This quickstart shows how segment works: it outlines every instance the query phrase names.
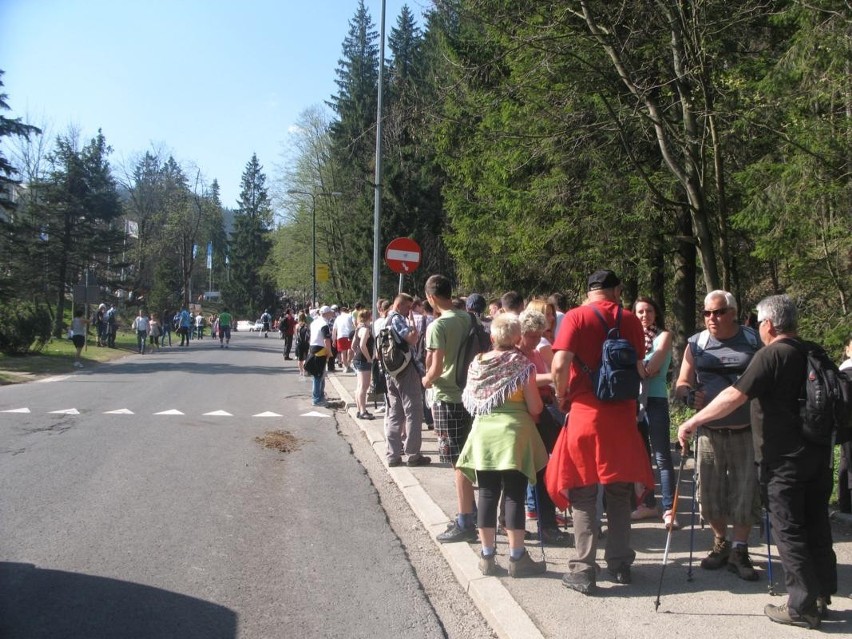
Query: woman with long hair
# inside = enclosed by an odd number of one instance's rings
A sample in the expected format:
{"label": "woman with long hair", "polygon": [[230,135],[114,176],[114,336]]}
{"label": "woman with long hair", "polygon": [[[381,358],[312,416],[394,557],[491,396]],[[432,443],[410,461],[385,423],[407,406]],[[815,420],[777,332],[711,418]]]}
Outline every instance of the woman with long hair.
{"label": "woman with long hair", "polygon": [[371,314],[370,310],[364,309],[356,312],[356,326],[351,347],[354,352],[352,365],[357,375],[357,384],[355,392],[356,417],[360,419],[371,420],[375,417],[367,409],[367,393],[370,386],[372,365],[374,354],[374,339],[370,328]]}
{"label": "woman with long hair", "polygon": [[[644,365],[646,376],[643,383],[647,390],[646,415],[651,452],[660,474],[663,511],[663,521],[667,527],[679,528],[672,515],[675,476],[671,452],[670,421],[666,378],[672,357],[672,335],[664,326],[664,319],[657,303],[649,297],[638,297],[633,306],[633,311],[640,321],[644,330],[646,350]],[[633,513],[633,519],[642,519],[650,516],[657,517],[656,500],[653,491],[649,491]]]}

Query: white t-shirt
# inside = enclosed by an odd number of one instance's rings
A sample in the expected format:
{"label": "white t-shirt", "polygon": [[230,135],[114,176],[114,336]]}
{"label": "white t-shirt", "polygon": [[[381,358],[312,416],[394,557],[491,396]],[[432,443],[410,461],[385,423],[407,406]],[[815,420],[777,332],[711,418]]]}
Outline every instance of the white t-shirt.
{"label": "white t-shirt", "polygon": [[149,319],[147,316],[138,316],[134,319],[133,328],[138,331],[143,331],[147,332],[148,329]]}
{"label": "white t-shirt", "polygon": [[351,313],[342,313],[334,320],[333,331],[337,338],[338,339],[347,338],[354,329],[354,321]]}
{"label": "white t-shirt", "polygon": [[[325,337],[330,337],[331,334],[328,322],[321,316],[313,320],[310,325],[310,345],[313,346],[321,347],[325,346]],[[322,331],[323,327],[329,329],[327,332]]]}

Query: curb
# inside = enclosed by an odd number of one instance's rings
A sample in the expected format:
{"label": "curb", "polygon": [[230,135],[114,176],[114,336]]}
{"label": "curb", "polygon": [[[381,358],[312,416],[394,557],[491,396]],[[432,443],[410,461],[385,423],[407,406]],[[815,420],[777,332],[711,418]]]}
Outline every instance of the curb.
{"label": "curb", "polygon": [[[515,600],[499,579],[493,576],[482,576],[478,568],[478,556],[469,544],[439,544],[434,536],[443,531],[447,521],[451,519],[429,495],[411,471],[405,466],[385,468],[451,568],[459,583],[467,592],[478,609],[500,639],[544,639],[543,635],[526,612]],[[357,419],[349,411],[355,400],[334,373],[327,376],[346,404],[346,413],[365,434],[377,456],[386,466],[383,426],[383,421],[377,420],[370,421]]]}

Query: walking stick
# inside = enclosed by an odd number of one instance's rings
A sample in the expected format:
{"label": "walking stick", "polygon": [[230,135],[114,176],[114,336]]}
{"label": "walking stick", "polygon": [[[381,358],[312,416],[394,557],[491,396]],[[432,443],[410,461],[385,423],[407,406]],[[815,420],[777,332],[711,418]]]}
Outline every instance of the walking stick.
{"label": "walking stick", "polygon": [[695,451],[694,455],[695,463],[693,471],[692,494],[692,507],[690,533],[689,558],[687,576],[687,581],[691,583],[693,576],[693,560],[694,538],[697,503],[697,485],[698,463],[698,437],[695,440]]}
{"label": "walking stick", "polygon": [[682,449],[680,462],[673,499],[672,510],[672,525],[668,526],[667,538],[664,553],[662,567],[655,604],[655,613],[660,605],[660,598],[670,545],[674,528],[673,524],[676,518],[679,495],[679,491],[681,475],[685,464],[686,456]]}
{"label": "walking stick", "polygon": [[771,597],[777,595],[776,591],[775,593],[772,567],[771,546],[771,526],[768,509],[764,509],[765,517],[766,539],[768,564],[767,571],[768,569],[768,591]]}

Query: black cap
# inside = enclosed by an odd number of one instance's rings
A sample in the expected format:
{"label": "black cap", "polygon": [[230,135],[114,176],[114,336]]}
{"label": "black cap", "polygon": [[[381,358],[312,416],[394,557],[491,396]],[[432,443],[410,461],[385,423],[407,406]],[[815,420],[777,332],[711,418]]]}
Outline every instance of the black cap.
{"label": "black cap", "polygon": [[596,270],[588,279],[588,290],[590,291],[614,288],[622,282],[612,270]]}
{"label": "black cap", "polygon": [[473,293],[466,298],[466,310],[481,314],[486,310],[486,300],[481,294]]}

